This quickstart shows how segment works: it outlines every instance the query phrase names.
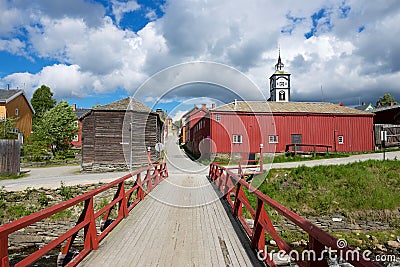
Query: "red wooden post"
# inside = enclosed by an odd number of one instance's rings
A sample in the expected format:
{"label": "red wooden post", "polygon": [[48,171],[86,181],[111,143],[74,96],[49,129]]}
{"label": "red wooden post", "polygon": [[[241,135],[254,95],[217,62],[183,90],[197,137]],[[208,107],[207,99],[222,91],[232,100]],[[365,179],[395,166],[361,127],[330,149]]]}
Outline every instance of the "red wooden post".
{"label": "red wooden post", "polygon": [[85,201],[86,211],[85,217],[85,221],[89,221],[89,225],[85,226],[84,233],[84,248],[88,250],[97,250],[98,248],[98,238],[96,228],[96,224],[94,216],[94,212],[93,197],[91,197]]}
{"label": "red wooden post", "polygon": [[239,182],[237,185],[235,199],[233,211],[233,216],[240,217],[242,216],[242,203],[240,199],[241,198],[241,194],[243,193],[241,188],[242,186]]}
{"label": "red wooden post", "polygon": [[143,193],[142,183],[141,178],[141,173],[138,173],[137,175],[136,182],[137,186],[138,184],[137,194],[136,198],[139,200],[142,200],[144,196]]}
{"label": "red wooden post", "polygon": [[148,168],[145,180],[146,182],[147,187],[146,188],[146,193],[145,193],[147,196],[147,193],[151,192],[153,187],[152,181],[151,178],[150,170]]}
{"label": "red wooden post", "polygon": [[8,249],[8,234],[4,234],[4,235],[0,237],[0,267],[9,267]]}
{"label": "red wooden post", "polygon": [[260,163],[259,161],[260,167],[260,173],[263,173],[263,154],[262,150],[263,148],[263,144],[260,144],[260,160],[259,158]]}
{"label": "red wooden post", "polygon": [[[308,259],[309,261],[307,262],[309,267],[328,267],[328,263],[327,263],[326,259],[321,259],[322,255],[322,251],[324,251],[326,247],[317,240],[310,235],[309,238],[309,250],[315,252],[315,258],[312,258],[312,254],[309,254],[311,258],[312,259]],[[306,259],[305,259],[303,260],[308,260]]]}
{"label": "red wooden post", "polygon": [[257,201],[257,208],[255,217],[254,222],[253,233],[251,242],[251,246],[254,250],[256,247],[259,251],[265,249],[265,230],[260,222],[262,220],[263,220],[264,213],[262,213],[263,208],[264,210],[264,205],[263,201],[258,198]]}
{"label": "red wooden post", "polygon": [[151,158],[151,149],[149,146],[147,149],[148,166],[151,166],[152,165]]}
{"label": "red wooden post", "polygon": [[128,214],[127,205],[127,201],[125,193],[124,185],[124,181],[122,181],[119,185],[119,192],[118,197],[122,199],[119,202],[119,206],[118,217],[121,218],[126,218]]}

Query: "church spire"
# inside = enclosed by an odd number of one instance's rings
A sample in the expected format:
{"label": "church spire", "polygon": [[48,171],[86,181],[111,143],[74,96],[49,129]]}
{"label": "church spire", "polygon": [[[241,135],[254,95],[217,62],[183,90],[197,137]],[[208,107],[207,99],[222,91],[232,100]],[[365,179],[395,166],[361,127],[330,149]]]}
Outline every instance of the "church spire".
{"label": "church spire", "polygon": [[282,62],[280,54],[280,49],[279,47],[279,52],[278,61],[276,65],[275,66],[275,70],[278,71],[282,71],[284,66],[284,64]]}

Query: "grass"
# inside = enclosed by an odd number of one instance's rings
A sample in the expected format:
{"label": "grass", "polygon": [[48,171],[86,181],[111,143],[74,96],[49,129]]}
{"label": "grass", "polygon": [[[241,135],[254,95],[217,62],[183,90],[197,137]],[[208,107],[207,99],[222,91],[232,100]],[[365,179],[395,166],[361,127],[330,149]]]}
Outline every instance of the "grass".
{"label": "grass", "polygon": [[5,180],[18,179],[26,177],[28,175],[25,173],[18,175],[0,175],[0,180]]}
{"label": "grass", "polygon": [[[348,157],[355,154],[350,153],[346,153],[336,152],[337,153],[322,154],[318,154],[314,157],[308,156],[308,157],[296,155],[291,154],[287,156],[283,154],[281,155],[275,155],[274,160],[273,158],[273,163],[294,162],[304,161],[315,160],[324,159],[339,158]],[[263,162],[268,163],[271,161],[267,159]]]}
{"label": "grass", "polygon": [[367,211],[394,210],[400,208],[400,165],[398,161],[376,161],[370,160],[365,162],[350,163],[346,165],[324,166],[309,167],[303,166],[293,169],[287,169],[271,170],[266,177],[267,181],[263,182],[258,189],[267,195],[293,210],[303,215],[308,215],[317,216],[327,214],[344,214],[355,211]]}

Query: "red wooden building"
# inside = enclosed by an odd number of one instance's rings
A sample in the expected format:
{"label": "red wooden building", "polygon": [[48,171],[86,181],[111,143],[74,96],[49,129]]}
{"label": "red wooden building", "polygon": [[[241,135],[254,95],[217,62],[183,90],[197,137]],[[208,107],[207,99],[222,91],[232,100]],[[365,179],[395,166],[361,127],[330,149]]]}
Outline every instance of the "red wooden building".
{"label": "red wooden building", "polygon": [[[353,152],[374,150],[373,114],[358,110],[330,103],[284,102],[234,102],[212,109],[191,128],[191,140],[195,153],[199,153],[198,146],[204,138],[211,139],[214,144],[210,152],[219,153],[258,153],[262,143],[264,152],[285,152],[287,144],[313,144],[331,146],[330,151],[340,151]],[[300,147],[301,151],[312,150],[313,147]]]}
{"label": "red wooden building", "polygon": [[333,151],[340,151],[353,152],[374,150],[373,113],[367,112],[330,103],[290,102],[291,79],[290,74],[283,69],[284,65],[279,54],[278,60],[275,66],[275,71],[270,78],[270,101],[239,102],[235,101],[217,108],[213,108],[197,122],[191,125],[190,132],[190,144],[194,153],[200,153],[199,144],[206,138],[211,141],[209,146],[212,153],[258,153],[262,143],[264,152],[286,152],[289,144],[296,144],[296,150],[308,151],[314,149],[314,145],[320,145]]}
{"label": "red wooden building", "polygon": [[82,147],[82,121],[79,119],[87,113],[91,111],[91,109],[79,108],[77,108],[76,104],[73,104],[72,108],[77,117],[77,120],[75,121],[77,128],[78,126],[78,131],[74,136],[73,141],[72,139],[71,144],[75,147]]}

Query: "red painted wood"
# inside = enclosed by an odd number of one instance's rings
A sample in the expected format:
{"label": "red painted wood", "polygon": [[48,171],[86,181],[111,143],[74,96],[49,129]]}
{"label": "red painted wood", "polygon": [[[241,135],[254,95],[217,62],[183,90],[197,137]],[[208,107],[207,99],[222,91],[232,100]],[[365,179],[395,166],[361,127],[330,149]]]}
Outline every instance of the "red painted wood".
{"label": "red painted wood", "polygon": [[[241,176],[234,173],[228,168],[211,163],[210,166],[210,180],[217,184],[225,177],[229,176],[237,182],[236,192],[236,198],[240,198],[239,200],[235,199],[235,203],[245,204],[248,200],[245,194],[240,194],[241,188],[245,188],[257,198],[257,210],[255,214],[251,213],[254,223],[253,234],[249,234],[251,243],[251,247],[260,250],[264,250],[265,240],[264,235],[265,231],[276,241],[280,249],[290,252],[291,248],[278,234],[269,218],[264,206],[267,205],[273,208],[280,214],[288,219],[309,234],[310,240],[310,249],[315,249],[319,252],[325,246],[345,253],[353,250],[347,246],[343,248],[338,246],[338,240],[318,227],[279,203],[265,195],[245,181]],[[349,260],[350,263],[357,267],[365,266],[370,267],[383,265],[360,258],[359,262]],[[234,216],[238,217],[244,229],[249,233],[250,226],[238,211],[238,207],[235,205],[232,207]],[[299,260],[295,262],[300,266],[326,266],[324,261],[320,262],[305,262]],[[268,266],[276,266],[268,256],[265,261]],[[222,193],[223,191],[217,186]]]}
{"label": "red painted wood", "polygon": [[[6,224],[0,226],[0,267],[9,267],[8,252],[8,235],[61,211],[65,210],[80,203],[85,202],[84,208],[75,226],[59,237],[39,249],[19,262],[14,266],[25,266],[30,265],[66,240],[68,240],[67,244],[62,250],[63,254],[67,254],[73,243],[78,232],[84,228],[84,249],[66,266],[76,266],[89,252],[98,248],[99,243],[122,219],[128,215],[127,197],[135,190],[138,197],[134,203],[129,207],[130,211],[143,197],[141,184],[148,184],[147,192],[153,188],[152,184],[155,180],[159,181],[168,177],[166,163],[158,163],[148,167],[140,169],[103,186],[79,196],[38,212]],[[105,191],[110,189],[116,185],[120,186],[114,198],[110,203],[100,210],[95,212],[93,204],[93,197]],[[97,233],[95,219],[106,213],[105,219],[108,219],[108,214],[118,203],[119,217],[99,235]],[[138,180],[131,189],[125,191],[124,181],[136,176]],[[145,179],[142,182],[140,178],[143,171],[147,174]],[[149,174],[152,169],[156,169],[153,174]]]}
{"label": "red painted wood", "polygon": [[[264,145],[263,152],[285,152],[285,146],[292,143],[291,134],[302,134],[302,143],[332,146],[332,149],[341,152],[374,151],[373,132],[373,115],[333,114],[304,114],[300,113],[274,114],[274,116],[263,114],[227,113],[219,112],[220,118],[219,123],[215,119],[215,113],[211,112],[210,117],[206,116],[199,120],[197,124],[203,126],[198,129],[194,126],[191,130],[191,140],[194,146],[194,150],[198,153],[197,147],[201,140],[208,137],[215,143],[215,148],[212,152],[227,153],[238,153],[243,152],[258,153],[260,144]],[[241,144],[234,144],[232,139],[234,134],[241,135],[243,139]],[[278,135],[278,144],[273,144],[269,143],[269,135]],[[344,144],[338,144],[338,136],[343,136]],[[313,147],[304,147],[305,151],[312,151]],[[324,151],[323,147],[320,151]]]}

